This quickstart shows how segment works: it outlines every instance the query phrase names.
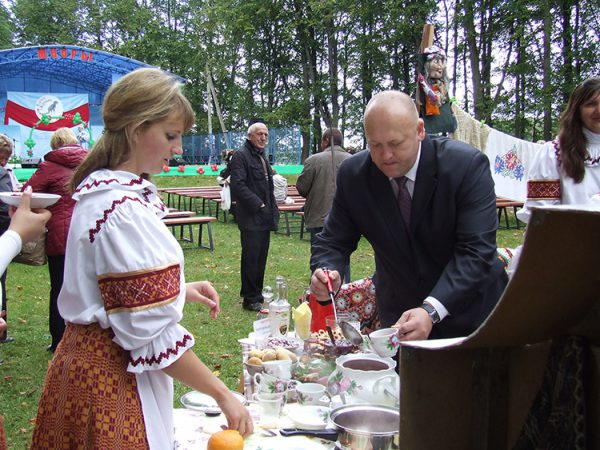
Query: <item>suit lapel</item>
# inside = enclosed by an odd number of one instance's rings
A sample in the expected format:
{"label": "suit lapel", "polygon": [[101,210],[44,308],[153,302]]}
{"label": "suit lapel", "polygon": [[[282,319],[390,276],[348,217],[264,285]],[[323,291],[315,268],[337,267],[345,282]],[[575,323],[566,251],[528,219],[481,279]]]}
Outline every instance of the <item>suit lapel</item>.
{"label": "suit lapel", "polygon": [[420,222],[424,214],[437,187],[437,169],[435,157],[435,150],[432,142],[430,138],[426,136],[421,145],[421,153],[416,178],[416,182],[413,194],[411,216],[411,229],[414,229],[415,225]]}

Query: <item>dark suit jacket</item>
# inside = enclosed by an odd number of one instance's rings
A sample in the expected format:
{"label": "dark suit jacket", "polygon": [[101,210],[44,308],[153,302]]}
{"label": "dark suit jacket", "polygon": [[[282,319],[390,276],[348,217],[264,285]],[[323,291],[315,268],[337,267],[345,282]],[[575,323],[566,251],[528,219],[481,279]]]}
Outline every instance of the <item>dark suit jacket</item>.
{"label": "dark suit jacket", "polygon": [[[279,211],[274,197],[273,174],[268,161],[258,151],[248,139],[240,149],[234,153],[229,166],[231,171],[230,187],[232,200],[236,202],[236,221],[240,230],[261,231],[271,231],[277,229],[279,218]],[[267,178],[265,172],[261,159],[263,160],[267,169]],[[259,208],[264,203],[265,207]]]}
{"label": "dark suit jacket", "polygon": [[313,249],[311,268],[328,267],[341,271],[349,256],[355,249],[362,234],[374,248],[376,268],[375,281],[378,312],[383,328],[395,323],[404,311],[419,306],[427,296],[431,295],[440,301],[451,314],[433,327],[431,338],[466,336],[479,326],[497,302],[507,282],[507,278],[496,252],[496,232],[498,224],[494,187],[488,160],[484,154],[464,143],[443,138],[433,140],[426,136],[422,144],[413,197],[410,230],[405,228],[389,179],[373,164],[368,151],[360,152],[344,162],[338,173],[336,193],[331,211]]}

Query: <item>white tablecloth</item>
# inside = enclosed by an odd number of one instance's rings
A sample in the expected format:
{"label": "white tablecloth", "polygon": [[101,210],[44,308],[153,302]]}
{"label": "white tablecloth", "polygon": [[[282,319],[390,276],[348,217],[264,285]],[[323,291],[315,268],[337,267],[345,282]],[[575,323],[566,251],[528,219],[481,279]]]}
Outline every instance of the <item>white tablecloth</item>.
{"label": "white tablecloth", "polygon": [[[263,424],[276,432],[277,436],[268,436],[262,429],[255,403],[248,406],[255,423],[254,434],[245,439],[244,450],[333,450],[336,442],[304,436],[296,436],[284,437],[278,434],[278,428],[293,428],[294,424],[286,415],[293,408],[300,407],[296,404],[286,405],[280,419],[275,423]],[[223,414],[216,417],[207,417],[203,413],[186,409],[174,409],[175,437],[175,450],[205,450],[208,439],[213,433],[222,429],[221,425],[226,425],[226,420]]]}

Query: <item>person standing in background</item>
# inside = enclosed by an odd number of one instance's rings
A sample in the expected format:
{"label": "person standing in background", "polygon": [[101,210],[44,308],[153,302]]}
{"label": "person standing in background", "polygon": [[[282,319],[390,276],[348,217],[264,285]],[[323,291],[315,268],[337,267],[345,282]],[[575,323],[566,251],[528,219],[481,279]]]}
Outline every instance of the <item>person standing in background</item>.
{"label": "person standing in background", "polygon": [[260,311],[263,302],[262,293],[266,265],[270,241],[270,232],[277,229],[279,218],[279,212],[274,195],[273,174],[269,163],[263,152],[268,140],[268,129],[264,123],[256,122],[248,128],[247,139],[240,149],[234,153],[231,162],[231,187],[232,201],[236,202],[236,221],[239,227],[242,250],[241,257],[241,286],[240,295],[243,300],[243,308],[252,311]]}
{"label": "person standing in background", "polygon": [[[11,169],[6,167],[13,151],[13,144],[10,138],[6,135],[0,134],[0,192],[15,192],[18,188],[16,179],[12,173]],[[4,234],[8,228],[10,223],[10,218],[8,212],[8,206],[0,201],[0,236]],[[0,276],[1,294],[4,300],[0,314],[6,321],[7,309],[6,284],[7,271],[5,268]],[[14,338],[8,336],[6,329],[0,332],[0,343],[14,342]]]}
{"label": "person standing in background", "polygon": [[68,188],[68,183],[75,169],[87,155],[87,151],[78,144],[78,139],[70,128],[63,127],[54,132],[50,141],[51,151],[44,156],[44,161],[24,186],[31,186],[34,192],[41,192],[55,194],[62,196],[58,202],[48,208],[53,214],[47,226],[46,252],[48,257],[48,267],[50,279],[49,328],[52,340],[48,350],[54,352],[63,335],[65,328],[65,323],[58,310],[58,297],[63,283],[66,243],[73,210],[75,203]]}
{"label": "person standing in background", "polygon": [[[343,147],[343,135],[337,128],[328,128],[324,133],[320,144],[321,152],[311,156],[305,160],[303,169],[296,182],[296,187],[300,195],[307,199],[304,208],[304,216],[306,227],[311,237],[311,254],[316,235],[323,230],[324,221],[331,208],[336,188],[336,180],[337,172],[342,162],[351,156]],[[344,274],[345,283],[350,281],[350,266],[348,261]]]}

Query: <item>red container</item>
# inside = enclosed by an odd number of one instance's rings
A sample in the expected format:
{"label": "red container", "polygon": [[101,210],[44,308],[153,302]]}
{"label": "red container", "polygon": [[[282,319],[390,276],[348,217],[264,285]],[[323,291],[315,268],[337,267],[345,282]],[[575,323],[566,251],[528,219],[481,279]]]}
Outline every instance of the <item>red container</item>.
{"label": "red container", "polygon": [[311,332],[316,332],[326,329],[326,323],[325,318],[330,315],[334,314],[333,306],[330,300],[328,300],[323,304],[317,300],[315,295],[311,293],[307,293],[310,308],[312,313],[311,328]]}

